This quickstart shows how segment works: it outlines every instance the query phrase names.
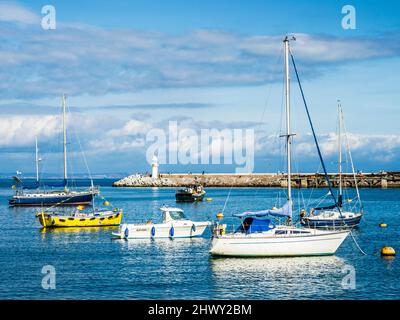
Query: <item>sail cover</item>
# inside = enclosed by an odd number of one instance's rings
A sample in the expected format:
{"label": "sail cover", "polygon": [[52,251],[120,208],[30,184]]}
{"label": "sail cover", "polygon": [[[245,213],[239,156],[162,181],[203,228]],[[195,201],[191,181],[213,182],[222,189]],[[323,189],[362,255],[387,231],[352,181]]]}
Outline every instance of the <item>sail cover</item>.
{"label": "sail cover", "polygon": [[233,216],[241,218],[252,217],[264,217],[269,215],[271,216],[282,217],[286,216],[287,217],[291,217],[292,215],[292,205],[291,201],[287,201],[283,207],[278,209],[270,209],[258,211],[253,212],[249,211],[238,214],[233,214]]}
{"label": "sail cover", "polygon": [[43,181],[43,179],[40,183],[36,181],[24,180],[23,183],[23,189],[36,189],[40,187],[64,187],[67,185],[67,181],[65,180],[49,180]]}

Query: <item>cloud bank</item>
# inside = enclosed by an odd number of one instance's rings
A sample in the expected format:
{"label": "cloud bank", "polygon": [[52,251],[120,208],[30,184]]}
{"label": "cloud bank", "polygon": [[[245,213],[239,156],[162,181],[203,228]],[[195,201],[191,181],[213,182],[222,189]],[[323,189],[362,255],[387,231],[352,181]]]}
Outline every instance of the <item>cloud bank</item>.
{"label": "cloud bank", "polygon": [[[132,92],[143,89],[195,87],[202,86],[228,86],[261,84],[282,79],[282,63],[278,60],[282,53],[282,35],[251,35],[215,30],[195,30],[187,33],[177,34],[129,29],[106,29],[85,25],[57,23],[57,30],[42,30],[35,14],[23,7],[13,4],[7,3],[1,5],[0,24],[0,93],[3,99],[30,98],[50,96],[59,96],[63,91],[71,95],[103,95],[109,93]],[[382,35],[360,38],[351,37],[345,38],[323,35],[314,35],[299,33],[292,45],[292,51],[300,62],[302,77],[315,77],[322,73],[330,66],[337,66],[354,61],[399,56],[400,44],[393,40],[393,35]]]}
{"label": "cloud bank", "polygon": [[[69,132],[70,149],[76,151],[82,148],[88,156],[95,162],[99,159],[115,162],[116,158],[121,156],[132,159],[145,159],[147,149],[152,142],[146,139],[148,132],[155,129],[162,130],[168,136],[168,120],[153,122],[145,117],[132,118],[124,121],[101,116],[87,117],[79,113],[72,113],[69,118],[72,126]],[[5,158],[8,152],[19,153],[32,153],[35,135],[39,138],[41,153],[60,151],[61,118],[57,116],[50,116],[15,115],[0,118],[0,150]],[[190,117],[183,117],[177,120],[179,132],[187,134],[177,145],[169,145],[170,148],[183,147],[191,140],[190,134],[200,136],[201,129],[231,130],[235,128],[245,128],[254,129],[255,135],[255,142],[254,146],[256,166],[256,170],[264,171],[285,170],[279,167],[284,153],[284,144],[282,139],[263,130],[259,122],[239,122],[227,124],[216,121],[197,121]],[[348,137],[354,159],[358,168],[368,163],[369,167],[373,166],[377,170],[392,164],[400,157],[400,134],[360,134],[348,133]],[[317,170],[318,159],[311,134],[297,134],[294,140],[294,160],[299,170]],[[337,133],[325,133],[318,136],[323,155],[329,167],[334,171],[337,165]],[[223,154],[223,146],[220,142],[210,141],[211,158],[215,154]],[[237,146],[230,146],[235,151]],[[315,166],[310,169],[310,163]],[[81,145],[77,147],[78,141]]]}

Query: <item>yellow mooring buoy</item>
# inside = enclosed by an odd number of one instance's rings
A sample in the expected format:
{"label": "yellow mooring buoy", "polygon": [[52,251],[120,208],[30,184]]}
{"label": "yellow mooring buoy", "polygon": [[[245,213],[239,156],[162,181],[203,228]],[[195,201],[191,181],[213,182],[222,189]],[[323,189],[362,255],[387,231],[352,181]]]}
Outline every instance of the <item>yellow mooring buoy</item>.
{"label": "yellow mooring buoy", "polygon": [[379,227],[384,228],[388,227],[387,226],[387,224],[385,223],[381,223],[380,222]]}
{"label": "yellow mooring buoy", "polygon": [[396,253],[395,252],[394,248],[387,246],[386,246],[381,249],[381,256],[395,256]]}
{"label": "yellow mooring buoy", "polygon": [[207,203],[208,202],[210,202],[214,199],[212,198],[206,198]]}
{"label": "yellow mooring buoy", "polygon": [[216,216],[218,220],[219,219],[222,219],[224,216],[222,212],[218,212]]}

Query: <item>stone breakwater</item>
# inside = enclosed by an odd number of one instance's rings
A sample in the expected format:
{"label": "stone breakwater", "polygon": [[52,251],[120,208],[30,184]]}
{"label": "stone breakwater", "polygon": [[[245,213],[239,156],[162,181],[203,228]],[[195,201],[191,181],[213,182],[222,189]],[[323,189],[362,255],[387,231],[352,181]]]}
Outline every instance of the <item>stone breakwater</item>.
{"label": "stone breakwater", "polygon": [[[206,187],[274,187],[283,188],[287,186],[286,175],[282,174],[203,174],[189,173],[187,174],[161,174],[156,178],[136,174],[124,178],[113,183],[113,187],[180,187],[193,185],[199,183]],[[400,188],[400,172],[385,172],[383,173],[369,173],[357,174],[357,186],[364,188]],[[292,186],[295,188],[327,188],[327,183],[324,178],[323,174],[311,173],[294,174],[292,178]],[[347,187],[355,187],[355,183],[352,174],[343,174],[343,184]],[[338,186],[338,174],[328,174],[334,188]]]}

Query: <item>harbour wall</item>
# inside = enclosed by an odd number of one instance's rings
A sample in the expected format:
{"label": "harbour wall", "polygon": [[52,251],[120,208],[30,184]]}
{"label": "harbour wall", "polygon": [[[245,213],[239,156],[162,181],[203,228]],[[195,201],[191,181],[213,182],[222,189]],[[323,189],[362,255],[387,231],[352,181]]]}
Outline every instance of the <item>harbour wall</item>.
{"label": "harbour wall", "polygon": [[[188,173],[184,174],[160,174],[155,178],[138,174],[129,176],[113,183],[113,187],[177,187],[190,186],[196,184],[201,184],[205,187],[265,187],[282,188],[287,187],[287,176],[284,174],[264,173],[258,174],[217,174]],[[364,173],[355,175],[358,187],[363,188],[400,188],[400,172],[386,172],[382,173]],[[301,173],[292,175],[292,187],[297,188],[326,188],[327,184],[323,174],[317,173]],[[353,174],[342,174],[344,187],[355,187],[355,183]],[[338,186],[338,174],[330,172],[329,177],[334,188]]]}

